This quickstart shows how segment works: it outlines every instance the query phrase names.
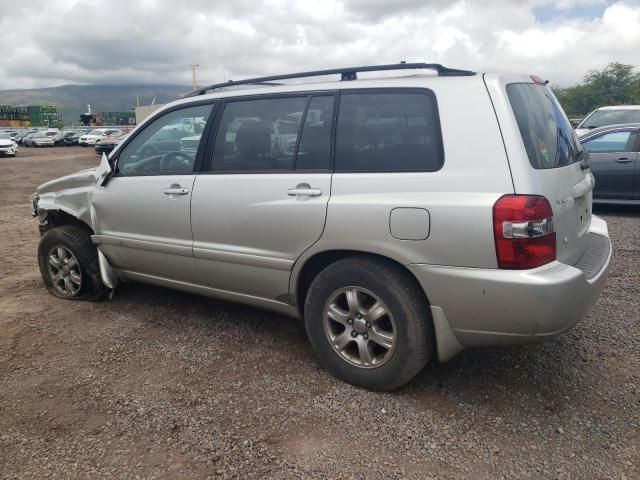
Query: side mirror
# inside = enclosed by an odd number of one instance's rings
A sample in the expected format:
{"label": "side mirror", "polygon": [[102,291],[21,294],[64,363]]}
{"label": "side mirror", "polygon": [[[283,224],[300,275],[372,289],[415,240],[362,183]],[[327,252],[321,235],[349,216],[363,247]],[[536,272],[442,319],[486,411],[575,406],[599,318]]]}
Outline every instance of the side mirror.
{"label": "side mirror", "polygon": [[104,152],[102,155],[100,164],[96,171],[97,178],[96,179],[97,186],[103,186],[106,180],[113,170],[107,155]]}

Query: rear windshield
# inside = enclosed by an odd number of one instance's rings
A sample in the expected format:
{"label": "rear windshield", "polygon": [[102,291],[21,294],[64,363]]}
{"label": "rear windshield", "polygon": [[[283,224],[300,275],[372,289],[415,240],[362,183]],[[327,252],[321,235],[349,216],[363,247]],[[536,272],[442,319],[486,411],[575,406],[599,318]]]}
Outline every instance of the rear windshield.
{"label": "rear windshield", "polygon": [[550,89],[543,85],[527,83],[507,85],[507,92],[531,165],[537,169],[548,169],[566,166],[581,160],[583,150],[567,117]]}
{"label": "rear windshield", "polygon": [[596,110],[583,121],[579,128],[586,128],[591,129],[611,125],[633,123],[640,123],[640,109],[622,109],[618,110]]}

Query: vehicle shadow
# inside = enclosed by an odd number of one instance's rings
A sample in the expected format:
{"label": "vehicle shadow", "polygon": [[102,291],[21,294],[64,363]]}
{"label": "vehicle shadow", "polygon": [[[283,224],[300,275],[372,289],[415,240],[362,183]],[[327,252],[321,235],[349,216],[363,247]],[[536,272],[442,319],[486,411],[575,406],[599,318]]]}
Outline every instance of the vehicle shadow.
{"label": "vehicle shadow", "polygon": [[[574,332],[570,332],[547,343],[512,347],[479,348],[465,350],[449,362],[441,364],[433,357],[425,369],[406,386],[391,394],[428,402],[433,407],[434,401],[446,410],[446,404],[470,403],[483,404],[493,410],[515,408],[522,397],[535,397],[541,400],[541,409],[558,402],[547,398],[575,398],[585,381],[582,376],[585,359]],[[142,311],[162,312],[161,315],[145,315],[139,318],[150,328],[168,329],[167,337],[188,330],[195,338],[225,336],[225,347],[232,351],[241,351],[249,346],[263,350],[257,355],[281,365],[282,371],[290,370],[292,364],[305,375],[317,376],[321,369],[307,339],[303,323],[296,319],[251,307],[143,284],[129,283],[119,288],[111,302],[111,308],[117,311],[124,309],[130,312],[133,304]],[[341,382],[327,374],[320,379],[325,388],[333,388]],[[446,403],[438,402],[436,397],[447,396]]]}

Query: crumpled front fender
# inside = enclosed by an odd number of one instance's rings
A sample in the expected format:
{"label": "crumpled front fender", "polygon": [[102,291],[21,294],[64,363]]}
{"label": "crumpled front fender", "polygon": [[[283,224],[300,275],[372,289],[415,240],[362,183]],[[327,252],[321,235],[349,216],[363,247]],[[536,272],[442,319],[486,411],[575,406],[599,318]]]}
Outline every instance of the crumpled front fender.
{"label": "crumpled front fender", "polygon": [[97,219],[92,203],[93,192],[103,184],[111,170],[107,157],[103,154],[101,162],[97,168],[87,169],[43,183],[37,188],[38,202],[36,212],[41,222],[45,221],[49,211],[62,211],[74,217],[90,226],[94,232],[97,232]]}

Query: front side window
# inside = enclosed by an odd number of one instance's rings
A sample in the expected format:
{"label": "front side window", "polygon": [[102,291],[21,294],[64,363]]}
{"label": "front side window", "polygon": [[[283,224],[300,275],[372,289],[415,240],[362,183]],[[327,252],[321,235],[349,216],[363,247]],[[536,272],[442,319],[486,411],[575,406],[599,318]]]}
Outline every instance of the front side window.
{"label": "front side window", "polygon": [[278,170],[289,171],[295,168],[294,160],[300,127],[309,97],[296,97],[294,98],[278,98],[232,101],[226,104],[217,131],[213,159],[213,171],[267,171]]}
{"label": "front side window", "polygon": [[595,153],[622,152],[629,152],[634,151],[634,149],[638,133],[630,131],[621,131],[619,132],[615,132],[607,133],[589,140],[583,142],[583,148]]}
{"label": "front side window", "polygon": [[551,90],[544,85],[529,83],[508,84],[507,92],[530,163],[534,169],[546,169],[562,167],[580,161],[583,152],[572,126]]}
{"label": "front side window", "polygon": [[117,165],[117,173],[138,175],[147,174],[189,173],[193,171],[196,156],[204,129],[213,108],[211,104],[190,107],[170,112],[154,120],[135,136],[131,142],[125,146],[118,156]]}
{"label": "front side window", "polygon": [[336,138],[335,170],[355,172],[436,171],[442,167],[444,159],[442,140],[434,96],[422,93],[384,93],[343,93],[339,109]]}

